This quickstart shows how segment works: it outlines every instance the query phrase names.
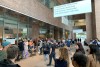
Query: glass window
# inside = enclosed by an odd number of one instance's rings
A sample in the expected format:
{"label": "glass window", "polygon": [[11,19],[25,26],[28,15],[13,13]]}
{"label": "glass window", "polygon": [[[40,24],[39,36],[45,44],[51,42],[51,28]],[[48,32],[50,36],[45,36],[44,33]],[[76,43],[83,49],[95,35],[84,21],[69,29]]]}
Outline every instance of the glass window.
{"label": "glass window", "polygon": [[2,38],[3,32],[3,21],[1,17],[0,18],[0,44],[2,42]]}
{"label": "glass window", "polygon": [[49,8],[53,8],[55,6],[59,4],[56,0],[39,0],[41,3]]}
{"label": "glass window", "polygon": [[48,7],[50,7],[50,0],[45,0],[45,5]]}
{"label": "glass window", "polygon": [[27,38],[28,28],[27,30],[28,25],[26,24],[20,23],[19,26],[19,30],[18,34],[19,38]]}
{"label": "glass window", "polygon": [[[4,38],[15,38],[16,40],[17,36],[17,32],[18,32],[17,26],[17,22],[15,21],[10,20],[6,19],[4,19]],[[11,23],[10,24],[10,22],[11,22]],[[13,22],[13,23],[12,24],[12,22]]]}
{"label": "glass window", "polygon": [[30,23],[28,26],[28,38],[32,38],[32,32],[33,34],[32,29],[32,25]]}

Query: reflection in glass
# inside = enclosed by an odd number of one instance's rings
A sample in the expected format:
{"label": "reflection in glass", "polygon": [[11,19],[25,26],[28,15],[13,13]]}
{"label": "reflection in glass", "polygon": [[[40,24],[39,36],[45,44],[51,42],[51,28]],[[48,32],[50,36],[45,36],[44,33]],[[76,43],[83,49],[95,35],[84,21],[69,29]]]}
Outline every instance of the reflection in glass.
{"label": "reflection in glass", "polygon": [[17,38],[17,34],[18,30],[17,29],[17,25],[16,24],[6,23],[5,22],[4,29],[4,38],[15,38],[16,39]]}
{"label": "reflection in glass", "polygon": [[2,42],[2,38],[3,32],[3,23],[1,19],[0,22],[0,44]]}
{"label": "reflection in glass", "polygon": [[27,28],[27,24],[21,24],[20,22],[19,27],[19,31],[18,35],[20,39],[23,38],[27,38],[27,30],[28,32]]}

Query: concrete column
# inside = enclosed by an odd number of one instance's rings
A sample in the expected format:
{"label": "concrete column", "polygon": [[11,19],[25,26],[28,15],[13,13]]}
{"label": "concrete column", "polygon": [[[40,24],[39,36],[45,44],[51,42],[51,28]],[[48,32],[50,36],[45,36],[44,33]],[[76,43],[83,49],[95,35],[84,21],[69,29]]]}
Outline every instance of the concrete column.
{"label": "concrete column", "polygon": [[62,38],[63,38],[63,29],[59,29],[59,37]]}
{"label": "concrete column", "polygon": [[76,33],[73,33],[73,39],[77,38],[76,37]]}
{"label": "concrete column", "polygon": [[87,41],[87,42],[91,41],[89,40],[92,39],[92,24],[91,17],[91,13],[87,13],[89,14],[86,14],[86,29]]}
{"label": "concrete column", "polygon": [[66,39],[65,34],[65,29],[63,29],[63,38]]}
{"label": "concrete column", "polygon": [[52,26],[50,26],[50,33],[52,36],[53,39],[54,37],[54,27]]}
{"label": "concrete column", "polygon": [[39,24],[33,24],[32,29],[32,38],[38,38],[39,36],[39,28],[40,30]]}
{"label": "concrete column", "polygon": [[59,30],[60,29],[56,28],[54,30],[54,39],[58,40],[59,38]]}
{"label": "concrete column", "polygon": [[70,33],[68,37],[69,39],[73,39],[73,31],[69,31]]}
{"label": "concrete column", "polygon": [[95,13],[94,17],[95,15],[95,19],[96,31],[96,36],[100,41],[100,0],[94,0],[94,11]]}

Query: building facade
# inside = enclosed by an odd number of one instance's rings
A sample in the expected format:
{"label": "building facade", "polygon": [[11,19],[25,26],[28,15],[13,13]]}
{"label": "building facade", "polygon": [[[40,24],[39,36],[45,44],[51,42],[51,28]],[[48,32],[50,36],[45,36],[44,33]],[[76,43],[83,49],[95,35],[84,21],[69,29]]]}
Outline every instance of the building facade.
{"label": "building facade", "polygon": [[[62,23],[61,18],[54,18],[53,15],[53,7],[57,5],[61,5],[66,3],[70,3],[80,1],[82,0],[18,0],[20,1],[14,0],[8,0],[10,1],[4,0],[0,0],[0,31],[1,31],[0,35],[0,39],[11,38],[16,38],[18,39],[23,37],[24,38],[36,38],[40,36],[40,35],[42,36],[44,35],[50,37],[51,36],[56,39],[66,37],[64,36],[66,32],[67,34],[71,33],[68,38],[76,38],[75,33],[71,30],[81,28],[82,30],[86,32],[86,36],[88,41],[91,39],[95,39],[96,38],[100,39],[100,33],[99,26],[100,28],[99,20],[100,22],[99,17],[100,12],[99,8],[98,10],[100,1],[98,0],[91,0],[92,4],[92,11],[91,13],[81,14],[69,16],[67,16],[67,20],[72,20],[66,22],[71,22],[66,24]],[[68,35],[66,35],[67,39],[68,37]],[[72,23],[73,21],[74,23],[73,25]],[[75,25],[74,26],[74,27],[71,26]],[[64,16],[63,19],[65,18]],[[49,33],[49,36],[48,35]]]}
{"label": "building facade", "polygon": [[21,38],[39,38],[37,37],[42,36],[44,35],[48,37],[53,37],[55,39],[61,38],[65,37],[65,31],[70,31],[71,29],[71,27],[62,23],[61,20],[61,18],[54,18],[53,16],[53,12],[52,7],[56,5],[58,5],[57,1],[54,2],[53,0],[49,1],[45,0],[18,0],[20,1],[14,0],[8,0],[10,1],[4,0],[0,0],[0,38],[1,42],[2,40],[10,38],[11,39],[13,38],[17,40]]}

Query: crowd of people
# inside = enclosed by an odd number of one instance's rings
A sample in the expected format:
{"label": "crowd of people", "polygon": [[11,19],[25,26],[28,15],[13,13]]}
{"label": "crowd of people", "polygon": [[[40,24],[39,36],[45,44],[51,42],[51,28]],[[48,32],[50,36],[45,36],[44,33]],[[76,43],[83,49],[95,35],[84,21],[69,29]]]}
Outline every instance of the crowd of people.
{"label": "crowd of people", "polygon": [[[87,43],[89,48],[87,51],[89,54],[87,55],[84,50],[81,40],[82,39],[77,38],[79,39],[58,39],[57,41],[51,38],[37,38],[39,39],[30,40],[24,39],[20,39],[17,44],[13,45],[6,41],[3,42],[0,46],[0,67],[21,67],[21,66],[17,64],[13,64],[17,61],[20,61],[22,59],[26,59],[30,56],[36,56],[38,52],[40,54],[38,55],[43,55],[44,57],[44,61],[48,61],[49,59],[49,64],[48,62],[47,66],[51,66],[52,62],[52,58],[53,59],[55,63],[54,67],[69,67],[70,61],[69,61],[71,58],[73,66],[76,67],[99,67],[100,65],[100,52],[99,39],[97,42],[97,39],[92,41],[91,40],[89,44],[85,41],[84,42],[84,46]],[[76,50],[73,56],[74,57],[69,58],[70,46],[73,45],[74,45]],[[56,58],[56,49],[60,50],[59,51],[59,58]]]}

